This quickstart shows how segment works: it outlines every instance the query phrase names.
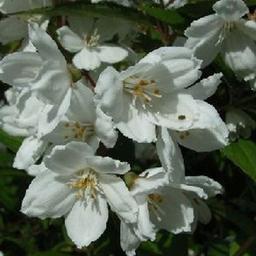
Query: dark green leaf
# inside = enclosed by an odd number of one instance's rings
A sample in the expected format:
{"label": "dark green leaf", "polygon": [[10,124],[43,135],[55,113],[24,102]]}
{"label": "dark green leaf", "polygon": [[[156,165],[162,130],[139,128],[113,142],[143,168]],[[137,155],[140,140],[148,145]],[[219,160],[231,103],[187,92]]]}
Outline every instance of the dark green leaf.
{"label": "dark green leaf", "polygon": [[14,137],[9,135],[5,132],[2,130],[0,130],[0,142],[2,143],[8,148],[12,151],[14,152],[18,152],[17,151],[20,146],[22,142],[22,139],[17,137]]}
{"label": "dark green leaf", "polygon": [[177,25],[184,24],[185,22],[184,18],[176,11],[174,10],[165,10],[160,8],[147,5],[146,4],[143,8],[146,14],[155,18],[170,25]]}
{"label": "dark green leaf", "polygon": [[147,24],[151,24],[151,19],[135,9],[121,6],[113,4],[102,4],[98,5],[79,2],[75,3],[68,3],[56,6],[57,7],[50,7],[34,9],[35,10],[24,11],[17,13],[13,13],[13,15],[20,14],[41,14],[50,16],[67,15],[80,16],[87,17],[85,16],[96,17],[106,17],[117,18],[127,20],[133,22]]}
{"label": "dark green leaf", "polygon": [[247,140],[242,140],[242,139],[237,142],[233,143],[222,150],[222,151],[226,157],[239,167],[250,177],[255,181],[256,181],[256,145],[254,142]]}

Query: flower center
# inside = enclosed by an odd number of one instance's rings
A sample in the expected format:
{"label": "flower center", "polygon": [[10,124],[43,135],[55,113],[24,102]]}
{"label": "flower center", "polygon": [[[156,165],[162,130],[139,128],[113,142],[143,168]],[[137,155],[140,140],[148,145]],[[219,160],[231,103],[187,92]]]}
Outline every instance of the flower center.
{"label": "flower center", "polygon": [[99,190],[98,186],[98,182],[96,173],[93,169],[89,168],[84,168],[86,169],[81,170],[78,172],[76,177],[69,182],[68,183],[69,186],[74,189],[78,191],[77,192],[76,194],[78,199],[91,198],[96,199],[96,194]]}
{"label": "flower center", "polygon": [[65,132],[64,139],[67,140],[71,139],[75,139],[83,141],[87,141],[94,133],[94,127],[92,124],[88,123],[71,122],[67,122],[64,126],[65,126]]}
{"label": "flower center", "polygon": [[98,34],[98,30],[96,29],[90,34],[91,33],[85,34],[84,38],[84,42],[86,46],[86,47],[91,48],[96,47],[99,43],[100,35]]}
{"label": "flower center", "polygon": [[142,79],[138,77],[134,76],[130,76],[132,77],[129,77],[123,81],[124,89],[127,92],[131,94],[135,97],[135,100],[137,98],[143,103],[149,104],[152,100],[153,97],[160,98],[162,97],[158,88],[156,81],[152,79]]}

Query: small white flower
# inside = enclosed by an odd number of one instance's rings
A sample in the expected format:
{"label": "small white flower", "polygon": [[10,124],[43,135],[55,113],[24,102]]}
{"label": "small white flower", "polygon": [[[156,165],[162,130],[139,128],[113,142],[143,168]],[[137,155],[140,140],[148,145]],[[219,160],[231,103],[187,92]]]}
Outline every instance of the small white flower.
{"label": "small white flower", "polygon": [[124,135],[138,142],[151,142],[156,139],[155,130],[155,125],[159,125],[177,130],[185,130],[192,126],[199,114],[197,104],[191,95],[186,92],[185,88],[192,84],[200,77],[199,62],[191,57],[192,52],[188,49],[183,47],[163,47],[149,54],[134,66],[120,73],[111,67],[102,72],[98,80],[95,90],[97,103],[104,113],[112,118],[115,125]]}
{"label": "small white flower", "polygon": [[107,202],[115,213],[128,223],[136,221],[137,205],[121,178],[116,176],[127,172],[131,168],[128,164],[106,157],[94,156],[93,151],[87,144],[78,142],[72,142],[64,146],[57,146],[53,149],[52,153],[45,158],[44,163],[47,169],[40,174],[33,180],[28,189],[22,203],[22,212],[29,216],[38,217],[43,219],[48,217],[55,218],[65,216],[65,225],[69,236],[78,247],[88,246],[91,242],[96,240],[105,230],[108,217],[108,211]]}
{"label": "small white flower", "polygon": [[91,0],[92,3],[107,2],[113,2],[120,5],[126,6],[129,7],[127,6],[132,6],[132,1],[130,0]]}
{"label": "small white flower", "polygon": [[[183,6],[188,3],[188,0],[163,0],[164,6],[165,8],[169,9],[176,8],[174,9],[179,8]],[[153,1],[159,4],[160,2],[160,0],[155,0]]]}
{"label": "small white flower", "polygon": [[185,45],[186,46],[193,49],[196,57],[203,60],[203,66],[210,64],[219,53],[220,53],[228,66],[240,77],[246,81],[254,79],[256,75],[255,71],[256,67],[256,46],[255,42],[256,25],[255,21],[242,19],[245,14],[249,13],[249,10],[246,5],[242,0],[220,0],[213,5],[213,8],[216,13],[199,19],[200,20],[193,21],[190,27],[184,32],[188,39]]}
{"label": "small white flower", "polygon": [[178,146],[171,138],[168,133],[167,129],[161,129],[157,144],[157,151],[163,167],[159,168],[149,169],[136,178],[130,190],[139,206],[137,223],[128,224],[121,221],[121,245],[124,251],[130,256],[135,255],[135,251],[141,242],[149,239],[154,240],[156,231],[160,229],[164,229],[175,234],[182,232],[190,232],[194,230],[198,221],[205,223],[210,222],[211,214],[204,200],[214,196],[222,192],[222,188],[219,183],[205,176],[189,176],[185,177],[185,170],[182,156]]}
{"label": "small white flower", "polygon": [[[98,68],[102,62],[113,64],[123,60],[128,55],[128,51],[121,47],[108,44],[104,42],[107,38],[111,40],[111,35],[113,36],[111,27],[112,23],[109,23],[109,19],[103,19],[107,24],[103,25],[101,21],[96,21],[93,19],[87,19],[69,18],[71,29],[65,25],[57,30],[58,38],[63,47],[69,51],[75,54],[73,60],[74,65],[79,69],[92,70]],[[106,30],[109,34],[106,39],[106,31],[102,31],[108,25],[110,27]]]}
{"label": "small white flower", "polygon": [[13,86],[19,90],[26,89],[37,96],[41,100],[48,105],[48,113],[47,126],[48,131],[52,129],[56,126],[60,119],[66,112],[70,104],[72,91],[76,89],[76,84],[82,81],[73,81],[72,70],[59,50],[56,44],[46,32],[36,24],[30,24],[29,28],[30,32],[30,40],[37,50],[37,52],[21,52],[10,54],[3,58],[0,63],[0,79],[6,83]]}
{"label": "small white flower", "polygon": [[240,136],[244,138],[249,138],[251,135],[252,131],[256,129],[256,122],[245,112],[239,109],[234,109],[227,110],[225,121],[226,119],[227,126],[230,131],[231,140],[232,139],[236,139]]}
{"label": "small white flower", "polygon": [[[111,119],[104,115],[99,108],[98,109],[93,100],[94,96],[93,92],[87,87],[83,84],[79,84],[73,93],[71,97],[71,102],[66,114],[60,121],[56,127],[49,133],[44,133],[44,127],[40,126],[39,128],[39,135],[43,141],[48,141],[54,144],[65,144],[71,141],[82,141],[87,143],[96,150],[98,146],[100,140],[108,147],[113,147],[116,141],[117,137],[117,133],[114,129]],[[40,134],[42,130],[42,137]]]}

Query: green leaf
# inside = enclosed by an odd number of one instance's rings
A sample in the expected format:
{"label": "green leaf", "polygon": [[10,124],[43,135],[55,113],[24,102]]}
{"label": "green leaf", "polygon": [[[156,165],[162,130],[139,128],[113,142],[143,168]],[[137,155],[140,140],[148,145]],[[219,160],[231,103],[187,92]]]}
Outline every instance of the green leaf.
{"label": "green leaf", "polygon": [[20,15],[41,14],[49,16],[56,16],[60,15],[67,16],[74,15],[72,16],[77,16],[106,17],[117,18],[126,20],[137,23],[148,24],[150,25],[152,22],[151,18],[146,16],[142,12],[135,10],[137,9],[125,7],[110,3],[98,4],[93,4],[78,2],[74,3],[68,3],[60,5],[53,7],[40,8],[27,11],[24,11],[16,13],[12,13],[11,15],[15,15],[19,14]]}
{"label": "green leaf", "polygon": [[185,23],[185,19],[175,10],[167,10],[156,7],[155,7],[148,5],[144,5],[143,9],[146,14],[155,18],[170,25],[182,25]]}
{"label": "green leaf", "polygon": [[237,142],[230,145],[224,148],[222,151],[227,158],[232,161],[235,165],[239,167],[250,177],[255,181],[256,181],[256,143],[253,142],[248,140],[242,140],[242,139]]}
{"label": "green leaf", "polygon": [[22,142],[22,139],[18,137],[14,137],[9,135],[5,132],[2,130],[0,130],[0,142],[2,143],[8,148],[12,151],[16,153],[19,148]]}

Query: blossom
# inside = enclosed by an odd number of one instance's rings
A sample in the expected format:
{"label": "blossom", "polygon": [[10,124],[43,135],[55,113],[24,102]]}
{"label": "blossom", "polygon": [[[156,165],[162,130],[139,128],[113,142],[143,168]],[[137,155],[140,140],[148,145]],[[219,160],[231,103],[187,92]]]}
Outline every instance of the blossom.
{"label": "blossom", "polygon": [[79,84],[71,97],[70,105],[66,113],[55,128],[48,133],[43,133],[41,137],[40,134],[41,130],[44,130],[43,127],[39,127],[39,136],[42,140],[50,142],[54,144],[65,144],[71,141],[82,141],[87,143],[93,148],[97,149],[100,140],[108,147],[113,147],[115,143],[117,138],[117,134],[113,127],[112,120],[106,116],[101,111],[95,104],[93,100],[94,96],[93,92],[87,87],[83,84]]}
{"label": "blossom", "polygon": [[249,13],[249,10],[242,0],[220,0],[213,5],[213,9],[216,13],[192,22],[190,27],[184,32],[188,39],[185,45],[186,46],[194,50],[195,56],[203,60],[203,66],[206,66],[212,62],[219,52],[222,56],[226,64],[241,78],[247,81],[255,79],[256,57],[255,53],[256,51],[255,39],[256,25],[254,21],[242,19],[245,14]]}
{"label": "blossom", "polygon": [[26,193],[22,203],[21,211],[27,215],[41,218],[42,219],[49,217],[54,218],[65,216],[65,224],[68,235],[77,246],[79,248],[86,246],[97,239],[105,230],[108,217],[108,210],[107,203],[114,212],[128,223],[134,222],[136,218],[137,206],[124,183],[117,175],[126,173],[130,168],[129,164],[105,157],[94,156],[93,150],[85,143],[77,142],[71,142],[63,146],[56,146],[48,156],[43,160],[46,168],[42,173],[36,176],[30,185]]}
{"label": "blossom", "polygon": [[[163,0],[164,6],[165,8],[169,9],[176,8],[174,9],[179,8],[183,6],[188,3],[188,0]],[[161,2],[158,0],[154,0],[154,2],[159,3]]]}
{"label": "blossom", "polygon": [[127,223],[121,222],[121,245],[124,251],[129,255],[135,255],[135,250],[141,242],[149,239],[154,240],[156,231],[160,229],[166,230],[175,234],[182,232],[192,232],[195,228],[197,221],[204,223],[208,223],[212,217],[209,208],[203,201],[222,192],[222,186],[217,182],[205,176],[185,176],[185,170],[182,156],[178,146],[171,138],[168,133],[167,129],[161,129],[157,143],[157,151],[163,167],[149,169],[138,176],[134,181],[130,189],[131,192],[139,206],[137,223]]}
{"label": "blossom", "polygon": [[233,108],[234,109],[229,109],[226,113],[225,120],[227,124],[227,126],[230,131],[230,136],[233,141],[241,136],[244,138],[249,138],[251,135],[252,131],[256,129],[256,123],[247,113],[242,110]]}
{"label": "blossom", "polygon": [[[73,58],[73,63],[78,69],[92,70],[99,67],[102,61],[104,62],[112,64],[120,61],[127,57],[128,53],[124,48],[117,46],[105,43],[106,39],[111,39],[111,35],[113,36],[110,29],[112,24],[111,20],[107,19],[103,19],[98,21],[94,21],[93,19],[85,19],[69,18],[72,30],[67,26],[63,26],[57,30],[58,38],[63,47],[67,50],[75,54]],[[103,30],[108,26],[107,33]],[[105,22],[104,26],[102,26],[104,21]]]}
{"label": "blossom", "polygon": [[132,5],[132,1],[130,0],[91,0],[92,3],[107,2],[111,2],[116,3],[120,5],[126,6],[130,6]]}
{"label": "blossom", "polygon": [[196,59],[192,58],[192,53],[189,49],[182,47],[164,47],[150,53],[137,64],[122,72],[118,73],[114,68],[110,67],[101,73],[95,89],[96,94],[95,99],[97,103],[104,113],[112,118],[115,125],[124,135],[138,142],[151,142],[156,140],[155,126],[162,126],[173,130],[182,132],[191,129],[195,129],[206,128],[202,118],[208,116],[200,114],[203,112],[210,112],[216,117],[208,122],[218,122],[214,124],[217,127],[219,123],[219,117],[215,109],[203,101],[205,99],[214,93],[220,81],[221,74],[214,75],[189,88],[200,76],[200,62]]}
{"label": "blossom", "polygon": [[36,47],[37,52],[21,52],[9,54],[0,61],[0,79],[4,82],[14,87],[18,90],[27,89],[46,104],[48,105],[47,122],[47,127],[48,131],[54,128],[57,124],[59,120],[66,112],[69,106],[72,92],[76,88],[76,84],[81,82],[77,78],[73,82],[73,69],[67,63],[64,57],[59,50],[56,44],[46,32],[36,24],[29,24],[30,36],[31,43]]}

